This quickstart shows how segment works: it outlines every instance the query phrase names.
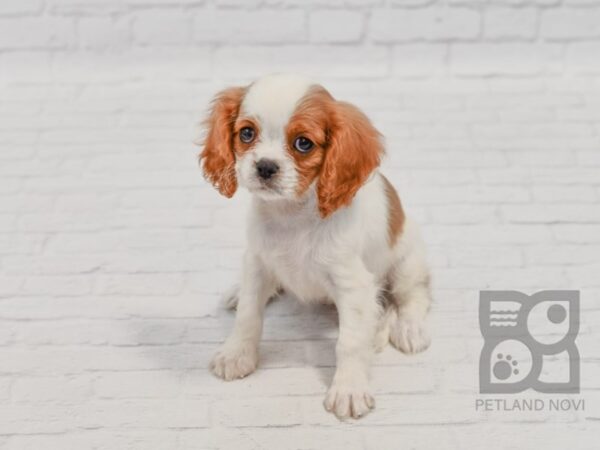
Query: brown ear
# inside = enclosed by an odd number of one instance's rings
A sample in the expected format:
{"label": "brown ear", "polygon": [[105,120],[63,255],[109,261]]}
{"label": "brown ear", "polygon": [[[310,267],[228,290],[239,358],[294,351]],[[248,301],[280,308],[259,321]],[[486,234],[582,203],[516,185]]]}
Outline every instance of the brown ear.
{"label": "brown ear", "polygon": [[218,189],[221,194],[227,197],[232,197],[237,188],[237,180],[235,174],[235,157],[233,143],[234,124],[238,115],[241,102],[245,93],[245,88],[239,87],[233,87],[220,92],[213,101],[211,110],[205,123],[207,128],[203,149],[200,155],[200,159],[205,177],[210,182]]}
{"label": "brown ear", "polygon": [[379,165],[381,157],[384,151],[380,133],[376,130],[367,117],[356,107],[348,103],[338,101],[333,104],[333,122],[329,131],[328,146],[325,153],[325,158],[317,184],[318,205],[321,216],[325,218],[342,206],[350,204],[354,196],[375,168]]}

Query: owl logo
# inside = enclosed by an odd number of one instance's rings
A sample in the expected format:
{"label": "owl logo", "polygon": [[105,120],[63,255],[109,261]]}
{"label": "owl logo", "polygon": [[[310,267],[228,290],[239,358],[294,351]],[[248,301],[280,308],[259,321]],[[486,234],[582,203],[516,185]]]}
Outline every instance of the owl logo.
{"label": "owl logo", "polygon": [[485,394],[518,393],[530,388],[543,393],[579,393],[580,369],[579,353],[575,341],[579,328],[579,291],[563,290],[539,291],[530,296],[517,291],[480,291],[479,323],[484,342],[480,357],[480,392]]}

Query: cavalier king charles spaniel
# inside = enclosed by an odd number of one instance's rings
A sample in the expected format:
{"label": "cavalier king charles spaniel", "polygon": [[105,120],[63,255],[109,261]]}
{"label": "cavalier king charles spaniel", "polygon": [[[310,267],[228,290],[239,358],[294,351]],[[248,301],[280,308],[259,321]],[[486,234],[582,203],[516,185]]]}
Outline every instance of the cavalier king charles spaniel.
{"label": "cavalier king charles spaniel", "polygon": [[323,301],[335,304],[339,318],[339,334],[336,346],[336,371],[324,401],[325,408],[339,417],[362,417],[376,405],[369,386],[369,368],[373,354],[388,342],[405,353],[420,352],[431,343],[424,323],[431,301],[429,271],[417,226],[406,217],[394,187],[378,170],[384,148],[381,135],[363,113],[353,105],[336,99],[322,86],[296,75],[273,75],[264,77],[245,87],[231,87],[216,95],[206,125],[207,130],[200,158],[205,177],[226,197],[232,197],[240,185],[253,194],[248,229],[248,246],[245,253],[240,284],[233,289],[228,303],[237,308],[234,330],[209,364],[214,375],[227,380],[244,377],[256,370],[266,302],[282,289],[304,302]]}

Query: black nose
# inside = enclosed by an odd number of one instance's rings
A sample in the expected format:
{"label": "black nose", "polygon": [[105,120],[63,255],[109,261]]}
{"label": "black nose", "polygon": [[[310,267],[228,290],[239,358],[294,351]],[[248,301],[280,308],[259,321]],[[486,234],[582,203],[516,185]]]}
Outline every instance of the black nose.
{"label": "black nose", "polygon": [[259,177],[265,180],[269,179],[278,172],[279,168],[278,164],[271,160],[265,159],[261,159],[256,163],[256,167]]}

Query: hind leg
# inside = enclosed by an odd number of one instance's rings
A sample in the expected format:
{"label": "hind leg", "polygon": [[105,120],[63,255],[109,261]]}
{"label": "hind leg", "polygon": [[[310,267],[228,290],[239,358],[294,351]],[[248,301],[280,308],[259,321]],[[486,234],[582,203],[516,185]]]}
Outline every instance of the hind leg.
{"label": "hind leg", "polygon": [[393,346],[405,353],[415,353],[425,350],[430,344],[430,337],[427,329],[426,318],[431,304],[430,275],[424,252],[423,244],[416,230],[412,230],[401,237],[396,248],[398,259],[388,277],[389,289],[388,293],[393,309],[389,324],[390,341]]}

